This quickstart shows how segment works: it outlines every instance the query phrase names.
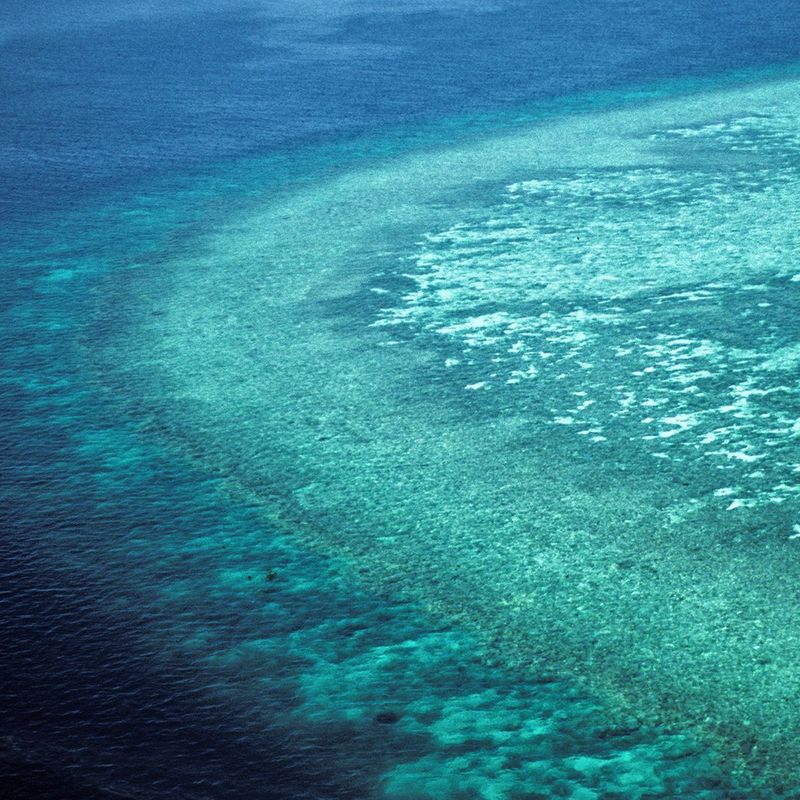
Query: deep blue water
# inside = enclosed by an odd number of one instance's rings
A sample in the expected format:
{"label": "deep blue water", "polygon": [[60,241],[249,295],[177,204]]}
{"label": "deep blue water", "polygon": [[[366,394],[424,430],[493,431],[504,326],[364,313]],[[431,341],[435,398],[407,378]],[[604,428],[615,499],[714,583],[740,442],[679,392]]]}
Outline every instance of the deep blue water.
{"label": "deep blue water", "polygon": [[511,107],[537,99],[670,77],[711,75],[735,68],[789,62],[800,54],[795,24],[797,10],[791,0],[647,3],[634,1],[496,2],[430,0],[384,4],[363,0],[340,4],[269,2],[203,2],[179,13],[180,4],[152,4],[151,13],[124,14],[125,3],[53,2],[44,7],[10,0],[0,8],[0,71],[4,114],[0,126],[0,172],[4,215],[18,215],[43,207],[71,207],[85,194],[139,182],[155,175],[208,168],[219,161],[247,154],[292,150],[305,142],[329,140],[457,114]]}
{"label": "deep blue water", "polygon": [[[251,198],[246,159],[273,157],[273,189],[342,167],[333,155],[357,152],[359,137],[391,137],[452,116],[506,110],[544,100],[668,79],[722,75],[731,69],[788,64],[800,58],[797,6],[791,0],[719,2],[474,2],[344,3],[332,10],[321,3],[212,3],[125,11],[125,3],[55,2],[40,6],[9,0],[0,9],[0,237],[6,274],[2,286],[2,520],[0,604],[0,795],[14,798],[165,797],[330,798],[377,797],[377,778],[395,764],[421,759],[435,747],[429,734],[396,734],[391,716],[426,692],[440,704],[494,690],[551,717],[564,708],[587,722],[582,731],[555,736],[556,757],[651,744],[659,733],[605,724],[590,701],[556,682],[526,684],[478,662],[459,631],[435,629],[422,612],[398,598],[358,591],[335,563],[296,547],[280,525],[184,453],[179,456],[158,438],[157,419],[122,417],[91,360],[92,349],[124,315],[124,307],[99,308],[97,288],[112,272],[150,267],[198,228]],[[322,665],[352,663],[425,640],[425,655],[384,683],[373,677],[340,716],[319,712],[302,682]],[[672,775],[672,796],[737,796],[724,772],[695,770],[694,761]],[[256,653],[247,649],[258,636],[271,643]],[[561,774],[550,785],[570,790]]]}

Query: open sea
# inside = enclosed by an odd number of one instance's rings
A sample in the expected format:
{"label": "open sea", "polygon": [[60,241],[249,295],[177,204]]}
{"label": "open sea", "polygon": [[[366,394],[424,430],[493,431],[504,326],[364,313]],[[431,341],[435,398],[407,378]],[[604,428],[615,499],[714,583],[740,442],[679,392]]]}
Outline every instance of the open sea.
{"label": "open sea", "polygon": [[7,800],[774,800],[800,797],[800,10],[796,0],[328,0],[5,0],[0,7],[0,647],[0,798]]}

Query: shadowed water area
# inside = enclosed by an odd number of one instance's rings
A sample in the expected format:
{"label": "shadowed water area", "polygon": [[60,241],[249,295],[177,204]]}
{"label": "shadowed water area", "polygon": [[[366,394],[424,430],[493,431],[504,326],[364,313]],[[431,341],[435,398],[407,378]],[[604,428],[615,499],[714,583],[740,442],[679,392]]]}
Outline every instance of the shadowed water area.
{"label": "shadowed water area", "polygon": [[380,12],[367,3],[293,9],[232,3],[196,10],[67,6],[54,16],[3,20],[5,96],[17,98],[3,134],[4,252],[12,277],[3,287],[3,469],[1,786],[9,797],[615,799],[792,797],[798,793],[797,669],[798,423],[798,82],[785,7],[742,4],[704,50],[698,34],[714,15],[695,4],[692,29],[675,14],[611,2],[601,7],[419,2]]}

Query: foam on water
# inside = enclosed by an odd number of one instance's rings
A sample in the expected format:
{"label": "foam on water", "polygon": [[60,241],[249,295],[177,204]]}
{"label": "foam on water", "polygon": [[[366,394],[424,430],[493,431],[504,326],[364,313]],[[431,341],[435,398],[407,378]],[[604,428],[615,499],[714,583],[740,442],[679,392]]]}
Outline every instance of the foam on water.
{"label": "foam on water", "polygon": [[[671,148],[667,165],[560,172],[509,184],[495,203],[469,221],[423,237],[413,271],[404,274],[416,284],[395,306],[380,309],[375,326],[408,325],[416,335],[439,334],[462,360],[466,358],[476,379],[465,388],[500,388],[535,379],[537,392],[553,398],[555,381],[561,381],[551,423],[576,426],[581,436],[613,426],[617,438],[650,441],[653,456],[681,461],[707,457],[712,468],[729,471],[731,458],[748,464],[769,457],[771,486],[742,471],[739,503],[782,503],[797,490],[786,483],[796,451],[797,302],[790,293],[799,233],[790,212],[800,191],[800,151],[796,117],[783,111],[658,131],[645,137],[652,142],[691,141],[691,148]],[[600,402],[571,400],[588,381]],[[730,157],[739,151],[758,155],[754,163],[741,164]]]}
{"label": "foam on water", "polygon": [[[578,115],[373,163],[221,224],[167,264],[110,279],[102,289],[106,304],[123,297],[122,320],[94,356],[111,391],[137,396],[135,413],[154,418],[169,440],[276,506],[307,546],[343,556],[372,588],[413,597],[434,616],[469,632],[493,661],[533,674],[556,670],[590,690],[607,711],[697,732],[768,789],[797,785],[798,727],[787,699],[800,690],[793,532],[797,520],[797,231],[792,219],[798,203],[797,82],[785,81],[652,102],[637,108]],[[403,796],[424,783],[423,796],[529,797],[538,774],[503,733],[504,702],[480,693],[454,714],[442,708],[429,730],[443,743],[485,734],[496,756],[429,755],[399,766],[385,779],[388,795]],[[579,758],[584,774],[615,773],[615,792],[627,797],[651,779],[627,777],[624,755]],[[345,678],[322,663],[304,677],[306,712]],[[538,718],[514,728],[517,744],[542,735]],[[564,796],[597,797],[595,786],[558,786]],[[390,673],[397,654],[392,649],[374,654]],[[403,725],[426,721],[423,702]],[[494,709],[484,732],[482,709]],[[352,675],[365,675],[356,656]]]}

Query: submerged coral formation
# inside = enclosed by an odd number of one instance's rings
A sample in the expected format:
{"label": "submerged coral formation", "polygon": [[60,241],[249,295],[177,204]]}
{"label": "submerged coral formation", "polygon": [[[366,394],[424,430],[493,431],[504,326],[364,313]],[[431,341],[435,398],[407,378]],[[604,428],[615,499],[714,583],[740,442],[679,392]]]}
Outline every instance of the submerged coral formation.
{"label": "submerged coral formation", "polygon": [[[800,192],[795,81],[785,79],[543,119],[377,161],[296,190],[221,225],[165,271],[147,270],[133,277],[138,301],[126,310],[125,336],[97,354],[111,385],[132,381],[170,439],[275,508],[306,545],[345,558],[374,590],[411,597],[435,617],[468,631],[495,663],[535,677],[545,671],[568,675],[610,713],[698,734],[769,788],[795,775],[800,730],[789,699],[800,691],[797,615],[797,498],[798,232],[793,222]],[[581,741],[571,752],[558,753],[559,714],[547,702],[528,713],[520,696],[478,690],[456,700],[405,699],[400,713],[384,689],[401,674],[414,676],[426,641],[330,661],[314,657],[302,680],[301,713],[336,715],[373,724],[378,713],[399,714],[386,733],[431,734],[441,749],[395,767],[384,779],[389,796],[576,797],[719,796],[720,787],[682,789],[663,742],[593,751],[580,714],[565,723]]]}

